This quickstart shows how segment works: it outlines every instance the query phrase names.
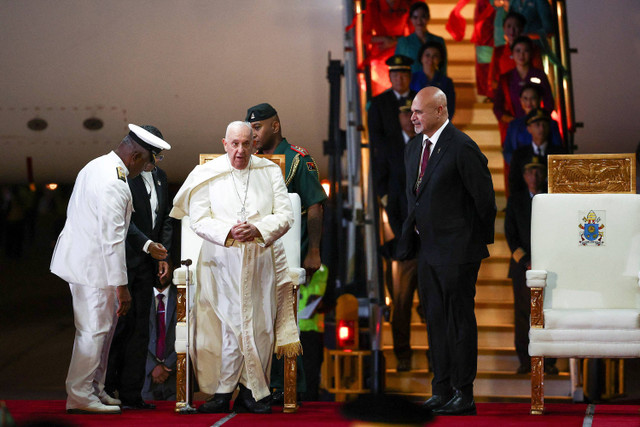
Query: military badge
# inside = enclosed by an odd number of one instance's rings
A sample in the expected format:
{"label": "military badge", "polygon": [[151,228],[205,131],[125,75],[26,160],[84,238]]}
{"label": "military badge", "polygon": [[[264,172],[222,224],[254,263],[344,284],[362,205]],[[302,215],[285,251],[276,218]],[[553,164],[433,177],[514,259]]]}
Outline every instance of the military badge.
{"label": "military badge", "polygon": [[315,162],[311,161],[313,162],[307,162],[307,166],[308,170],[313,172],[317,172],[317,168]]}
{"label": "military badge", "polygon": [[579,236],[579,244],[583,246],[600,246],[604,245],[605,239],[605,217],[606,211],[597,211],[591,210],[589,211],[579,211],[579,217],[581,217],[578,227],[580,231]]}
{"label": "military badge", "polygon": [[124,169],[121,167],[116,167],[117,171],[117,177],[124,182],[126,182],[126,175]]}

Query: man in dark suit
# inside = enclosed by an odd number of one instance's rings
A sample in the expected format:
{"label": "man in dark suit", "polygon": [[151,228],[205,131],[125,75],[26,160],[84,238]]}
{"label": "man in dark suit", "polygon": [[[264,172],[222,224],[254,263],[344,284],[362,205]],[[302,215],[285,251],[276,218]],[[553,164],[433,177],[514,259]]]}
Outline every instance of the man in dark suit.
{"label": "man in dark suit", "polygon": [[[414,136],[412,130],[410,136],[402,127],[401,119],[403,113],[399,109],[409,107],[416,93],[409,89],[412,59],[401,55],[396,55],[389,58],[386,62],[389,67],[389,76],[392,85],[390,89],[372,99],[368,112],[368,124],[374,176],[374,187],[381,204],[385,210],[395,239],[385,246],[389,250],[387,255],[395,259],[395,246],[402,232],[402,225],[406,217],[407,211],[405,192],[404,150],[409,139]],[[398,371],[408,371],[411,367],[410,326],[411,312],[416,284],[416,266],[415,259],[394,262],[392,268],[392,282],[390,292],[393,300],[392,333]]]}
{"label": "man in dark suit", "polygon": [[[155,409],[154,405],[144,402],[141,395],[145,374],[145,366],[149,336],[149,316],[154,284],[169,274],[168,261],[168,252],[170,248],[172,231],[172,221],[169,215],[171,207],[168,191],[167,175],[164,171],[153,165],[137,177],[128,181],[132,196],[134,209],[126,240],[126,253],[128,284],[132,297],[132,306],[127,315],[119,318],[109,356],[106,383],[106,388],[111,395],[117,390],[124,409]],[[151,125],[142,127],[162,139],[160,131]]]}
{"label": "man in dark suit", "polygon": [[176,367],[177,355],[175,349],[177,315],[176,311],[177,301],[177,288],[169,282],[171,278],[167,277],[154,288],[154,298],[151,303],[149,319],[149,338],[145,374],[145,380],[142,392],[143,399],[150,400],[176,400]]}
{"label": "man in dark suit", "polygon": [[412,121],[418,134],[408,145],[405,153],[408,217],[404,224],[400,255],[405,258],[418,251],[418,288],[425,306],[430,352],[434,376],[432,382],[432,397],[423,404],[441,415],[476,414],[473,396],[473,383],[477,369],[477,327],[474,310],[475,285],[481,260],[489,256],[487,244],[493,243],[496,210],[494,189],[486,158],[473,140],[449,123],[445,93],[435,87],[426,87],[418,93],[412,102]]}
{"label": "man in dark suit", "polygon": [[567,150],[562,145],[551,145],[550,140],[551,118],[549,114],[546,110],[539,108],[535,108],[530,111],[525,118],[527,130],[531,135],[532,141],[531,145],[521,147],[514,151],[510,165],[509,178],[509,190],[510,194],[520,191],[527,191],[527,185],[523,178],[524,166],[532,162],[534,158],[539,163],[546,167],[548,154],[566,154]]}

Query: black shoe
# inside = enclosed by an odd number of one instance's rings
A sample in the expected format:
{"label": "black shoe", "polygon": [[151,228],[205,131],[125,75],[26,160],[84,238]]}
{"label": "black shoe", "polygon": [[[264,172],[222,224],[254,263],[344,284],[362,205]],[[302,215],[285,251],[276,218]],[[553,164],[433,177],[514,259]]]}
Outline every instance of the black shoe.
{"label": "black shoe", "polygon": [[141,400],[130,401],[122,400],[121,408],[129,410],[151,410],[156,409],[156,405],[149,403],[145,402],[144,400],[140,399]]}
{"label": "black shoe", "polygon": [[437,409],[434,409],[434,413],[438,415],[476,415],[476,407],[474,401],[473,396],[464,396],[461,392],[457,391],[455,396],[445,405]]}
{"label": "black shoe", "polygon": [[446,405],[452,398],[453,394],[440,395],[436,394],[430,398],[422,404],[422,408],[427,408],[433,410],[440,408]]}
{"label": "black shoe", "polygon": [[402,358],[397,360],[397,372],[406,372],[411,370],[411,358]]}
{"label": "black shoe", "polygon": [[276,390],[272,393],[271,398],[270,404],[273,406],[283,406],[284,404],[284,393],[285,392]]}
{"label": "black shoe", "polygon": [[531,372],[531,365],[529,364],[523,364],[519,366],[516,371],[516,374],[527,374]]}
{"label": "black shoe", "polygon": [[197,410],[200,413],[226,413],[230,412],[230,404],[231,398],[233,393],[217,393],[212,396],[205,401]]}
{"label": "black shoe", "polygon": [[272,412],[270,402],[272,396],[267,396],[259,401],[255,401],[250,390],[240,383],[240,390],[233,406],[233,411],[237,413],[244,413],[246,412],[258,414],[266,414]]}
{"label": "black shoe", "polygon": [[557,375],[559,372],[558,368],[554,365],[546,365],[545,364],[544,369],[545,374],[550,375]]}

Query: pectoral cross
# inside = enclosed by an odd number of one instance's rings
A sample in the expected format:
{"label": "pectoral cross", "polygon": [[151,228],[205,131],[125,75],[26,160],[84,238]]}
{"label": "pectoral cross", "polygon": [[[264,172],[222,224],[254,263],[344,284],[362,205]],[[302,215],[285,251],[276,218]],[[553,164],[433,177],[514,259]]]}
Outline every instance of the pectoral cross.
{"label": "pectoral cross", "polygon": [[242,208],[238,213],[238,217],[239,215],[240,222],[246,222],[247,218],[247,214],[246,210],[244,206],[242,206]]}

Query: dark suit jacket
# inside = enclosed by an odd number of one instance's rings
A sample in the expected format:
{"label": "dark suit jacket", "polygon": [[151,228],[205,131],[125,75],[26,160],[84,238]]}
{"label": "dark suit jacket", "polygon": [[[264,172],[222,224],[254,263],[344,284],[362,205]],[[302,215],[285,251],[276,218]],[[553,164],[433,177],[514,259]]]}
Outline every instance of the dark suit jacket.
{"label": "dark suit jacket", "polygon": [[530,259],[531,243],[531,220],[532,198],[528,189],[513,192],[509,197],[507,204],[505,220],[505,235],[510,249],[512,253],[520,247],[527,253],[517,264],[512,257],[510,261],[509,278],[520,272],[524,271]]}
{"label": "dark suit jacket", "polygon": [[[511,194],[519,191],[528,191],[527,186],[523,178],[524,166],[529,163],[531,163],[534,156],[533,147],[529,145],[520,148],[514,151],[510,164],[509,179],[509,191]],[[547,164],[548,154],[567,154],[567,151],[564,147],[547,144],[547,150],[544,156],[535,156],[541,164],[545,165],[545,170]]]}
{"label": "dark suit jacket", "polygon": [[142,249],[147,240],[161,243],[170,252],[172,229],[172,219],[168,216],[172,206],[168,191],[167,176],[163,170],[158,168],[152,173],[158,200],[157,216],[155,225],[152,229],[150,200],[141,174],[133,179],[127,180],[132,194],[134,211],[131,216],[131,220],[126,240],[127,269],[132,269],[141,264],[149,255],[144,253]]}
{"label": "dark suit jacket", "polygon": [[441,134],[431,155],[417,195],[414,187],[417,180],[421,155],[423,134],[420,134],[410,141],[405,154],[408,212],[408,217],[404,223],[400,255],[405,258],[416,252],[418,240],[420,250],[431,265],[446,265],[476,262],[488,256],[487,244],[493,243],[494,235],[494,224],[496,212],[495,195],[487,160],[474,141],[449,122]]}
{"label": "dark suit jacket", "polygon": [[[386,209],[390,225],[397,239],[401,236],[403,222],[407,214],[405,190],[405,174],[404,155],[405,145],[398,117],[400,104],[393,91],[390,89],[372,99],[368,111],[368,126],[371,149],[375,192],[380,197],[387,195],[387,205]],[[411,100],[415,95],[415,91],[410,91],[408,96]]]}
{"label": "dark suit jacket", "polygon": [[[145,381],[142,392],[144,400],[155,400],[153,389],[161,388],[165,399],[176,392],[176,385],[175,380],[177,355],[175,349],[177,314],[176,310],[177,302],[177,289],[175,285],[170,285],[168,300],[165,305],[166,317],[165,355],[156,355],[156,346],[157,340],[156,335],[157,323],[155,297],[152,302],[149,319],[149,338],[147,358],[145,370]],[[151,373],[158,363],[157,359],[164,360],[164,365],[172,370],[169,379],[164,383],[160,385],[152,383],[151,377]]]}

